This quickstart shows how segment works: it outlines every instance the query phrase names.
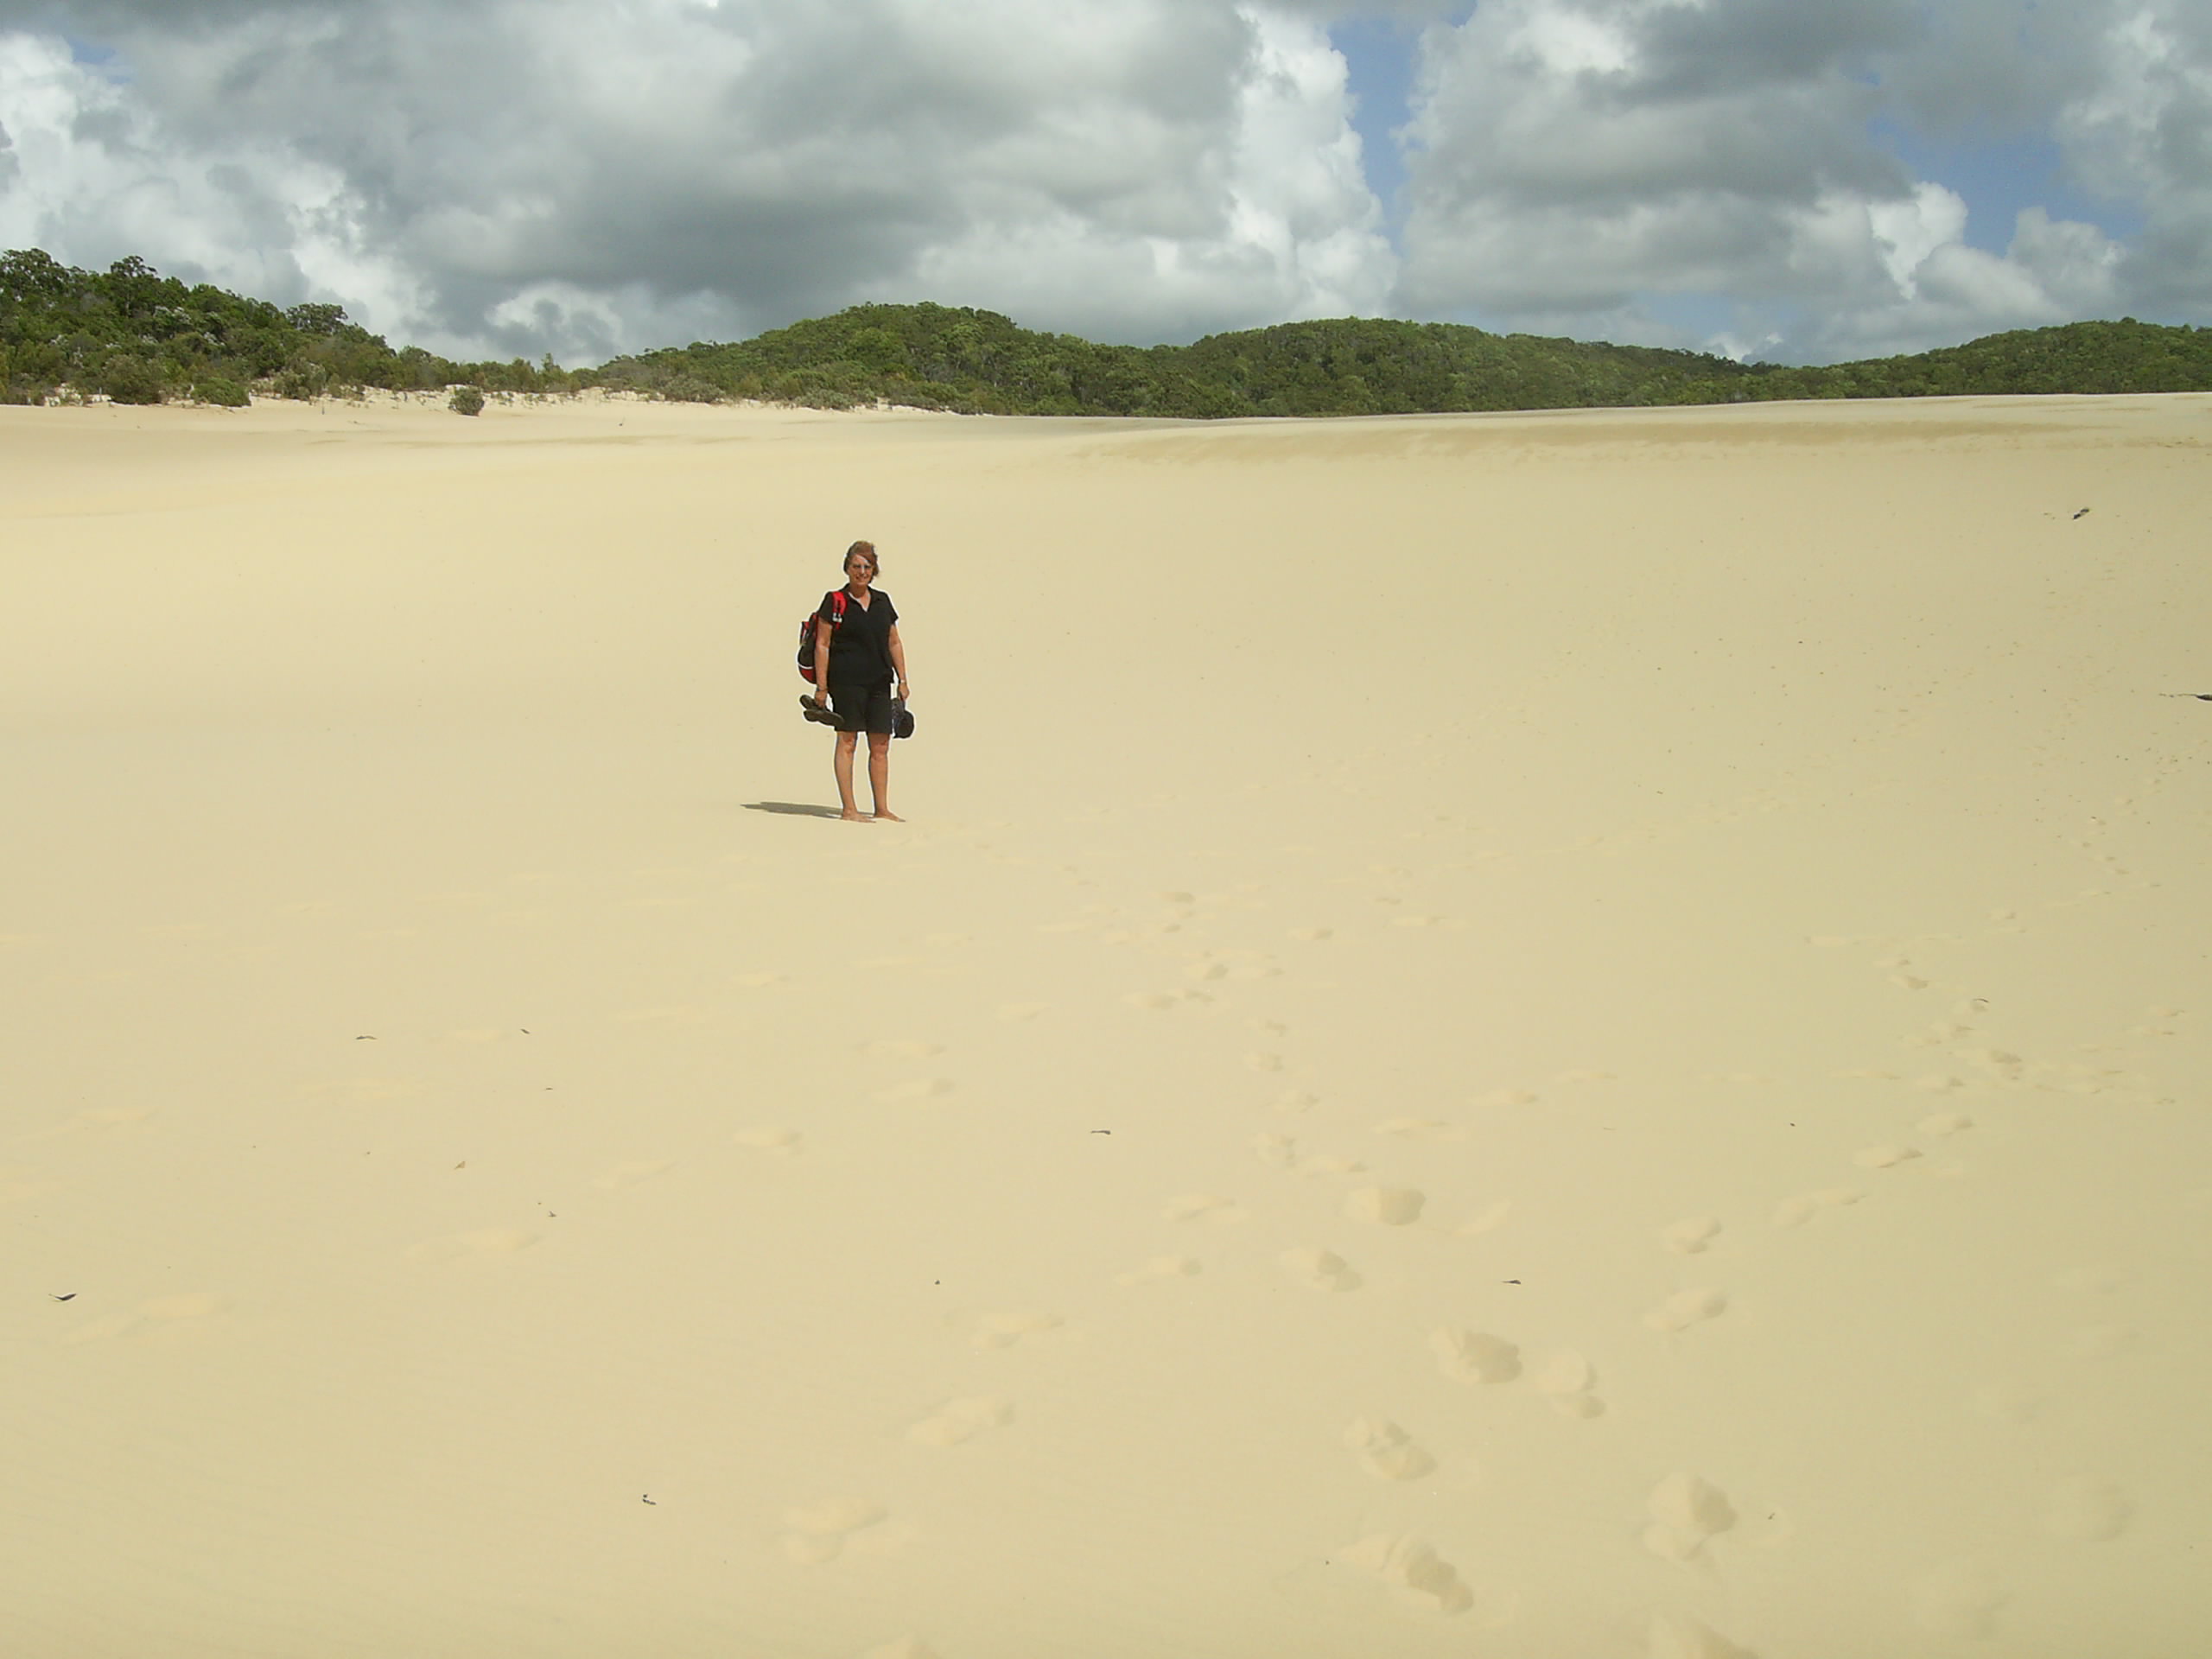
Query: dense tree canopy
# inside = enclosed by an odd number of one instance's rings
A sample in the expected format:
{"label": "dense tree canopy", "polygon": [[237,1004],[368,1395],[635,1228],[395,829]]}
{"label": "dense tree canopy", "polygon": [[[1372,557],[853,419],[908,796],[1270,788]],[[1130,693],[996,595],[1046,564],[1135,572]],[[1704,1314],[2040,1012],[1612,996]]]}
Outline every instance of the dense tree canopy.
{"label": "dense tree canopy", "polygon": [[310,397],[346,387],[433,388],[463,382],[498,390],[568,389],[573,383],[550,364],[455,364],[415,347],[394,351],[385,340],[348,321],[341,307],[305,303],[287,310],[204,284],[188,287],[133,256],[99,274],[62,265],[42,251],[30,249],[0,254],[0,402],[38,402],[67,387],[80,394],[104,394],[117,402],[146,404],[194,396],[211,403],[244,404],[249,389],[278,396]]}
{"label": "dense tree canopy", "polygon": [[2212,331],[2121,320],[2008,333],[1927,353],[1817,367],[1783,367],[1685,352],[1496,334],[1457,325],[1364,319],[1299,322],[1207,337],[1187,347],[1111,346],[1024,329],[997,313],[932,304],[864,305],[731,344],[699,343],[616,359],[596,370],[563,371],[550,361],[458,364],[412,346],[395,350],[327,303],[282,308],[205,285],[188,287],[132,257],[99,274],[64,266],[36,249],[0,255],[0,401],[39,402],[66,389],[137,404],[183,397],[242,404],[249,391],[298,397],[365,386],[404,390],[467,385],[490,391],[561,391],[596,385],[702,403],[742,397],[830,408],[888,402],[964,412],[1187,417],[1379,414],[1965,394],[2212,391]]}

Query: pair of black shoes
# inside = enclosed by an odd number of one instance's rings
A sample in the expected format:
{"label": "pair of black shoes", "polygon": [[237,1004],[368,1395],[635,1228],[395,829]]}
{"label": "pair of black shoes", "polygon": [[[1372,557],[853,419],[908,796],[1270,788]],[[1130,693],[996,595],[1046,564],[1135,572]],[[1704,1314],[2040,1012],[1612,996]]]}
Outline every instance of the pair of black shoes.
{"label": "pair of black shoes", "polygon": [[[802,693],[799,701],[804,718],[810,721],[837,728],[840,721],[823,701]],[[893,702],[893,736],[899,739],[911,738],[915,728],[914,717],[901,698]]]}

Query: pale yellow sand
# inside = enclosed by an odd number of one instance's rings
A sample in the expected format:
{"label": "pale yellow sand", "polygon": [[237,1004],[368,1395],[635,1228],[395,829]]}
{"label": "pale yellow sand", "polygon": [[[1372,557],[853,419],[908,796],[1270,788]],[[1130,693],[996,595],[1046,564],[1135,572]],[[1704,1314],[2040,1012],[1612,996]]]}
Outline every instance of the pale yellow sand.
{"label": "pale yellow sand", "polygon": [[[2202,1402],[2212,1349],[2210,704],[2158,694],[2212,690],[2211,398],[1803,407],[1194,428],[644,407],[0,410],[0,960],[8,1025],[0,1143],[0,1648],[18,1659],[1203,1656],[2179,1655],[2212,1629],[2212,1446]],[[899,827],[827,823],[829,738],[798,718],[791,635],[861,534],[906,617],[920,734],[894,752]]]}

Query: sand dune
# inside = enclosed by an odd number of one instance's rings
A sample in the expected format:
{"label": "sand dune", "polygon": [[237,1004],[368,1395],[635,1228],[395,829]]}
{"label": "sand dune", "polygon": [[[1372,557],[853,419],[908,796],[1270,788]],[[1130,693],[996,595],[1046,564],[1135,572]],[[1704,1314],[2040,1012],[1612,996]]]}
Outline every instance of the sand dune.
{"label": "sand dune", "polygon": [[[2212,1453],[2200,1408],[2212,1297],[2207,747],[2212,694],[2202,531],[2212,399],[2183,396],[1192,426],[592,405],[0,411],[5,1068],[0,1645],[25,1659],[1205,1656],[2174,1654],[2202,1642]],[[893,755],[898,825],[834,823],[827,737],[798,719],[789,639],[855,536],[873,537],[905,622],[920,732]]]}

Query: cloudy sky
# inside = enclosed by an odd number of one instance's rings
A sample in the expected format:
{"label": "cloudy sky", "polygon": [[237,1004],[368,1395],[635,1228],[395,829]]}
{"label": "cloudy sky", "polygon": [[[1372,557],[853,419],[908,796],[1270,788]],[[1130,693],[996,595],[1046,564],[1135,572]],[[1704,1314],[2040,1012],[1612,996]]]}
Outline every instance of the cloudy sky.
{"label": "cloudy sky", "polygon": [[743,335],[861,300],[932,300],[1001,309],[1026,325],[1145,344],[1296,317],[1390,315],[1810,362],[1922,348],[1997,330],[2104,315],[2212,324],[2212,0],[0,0],[0,243],[96,267],[135,252],[165,271],[279,301],[332,300],[398,344],[586,363],[624,349]]}

